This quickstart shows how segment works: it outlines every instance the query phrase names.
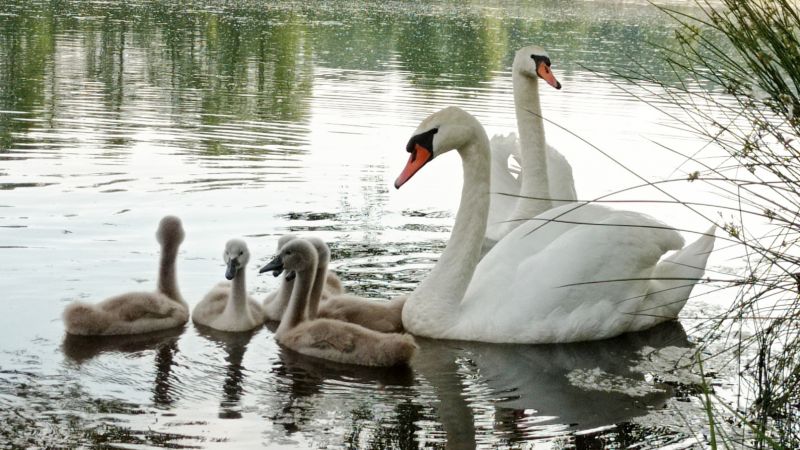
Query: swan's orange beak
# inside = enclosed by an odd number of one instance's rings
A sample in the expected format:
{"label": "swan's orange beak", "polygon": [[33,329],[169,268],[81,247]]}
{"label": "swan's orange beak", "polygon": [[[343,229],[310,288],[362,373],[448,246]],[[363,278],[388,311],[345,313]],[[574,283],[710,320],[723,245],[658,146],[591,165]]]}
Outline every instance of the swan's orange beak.
{"label": "swan's orange beak", "polygon": [[537,69],[537,75],[548,83],[548,84],[557,89],[561,89],[561,85],[558,81],[554,76],[548,64],[544,62],[539,62]]}
{"label": "swan's orange beak", "polygon": [[429,161],[432,159],[433,154],[431,151],[419,144],[415,144],[408,161],[403,170],[396,180],[394,184],[396,188],[399,188],[406,182]]}

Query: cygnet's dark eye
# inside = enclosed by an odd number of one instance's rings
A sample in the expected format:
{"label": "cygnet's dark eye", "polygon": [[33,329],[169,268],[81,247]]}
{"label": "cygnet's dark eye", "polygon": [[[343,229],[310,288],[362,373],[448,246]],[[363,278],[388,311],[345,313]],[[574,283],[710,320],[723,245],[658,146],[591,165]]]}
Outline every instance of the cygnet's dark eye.
{"label": "cygnet's dark eye", "polygon": [[287,256],[292,254],[293,253],[289,250],[287,250],[285,254],[287,255]]}
{"label": "cygnet's dark eye", "polygon": [[241,256],[245,253],[242,251],[241,251],[239,252],[239,256]]}

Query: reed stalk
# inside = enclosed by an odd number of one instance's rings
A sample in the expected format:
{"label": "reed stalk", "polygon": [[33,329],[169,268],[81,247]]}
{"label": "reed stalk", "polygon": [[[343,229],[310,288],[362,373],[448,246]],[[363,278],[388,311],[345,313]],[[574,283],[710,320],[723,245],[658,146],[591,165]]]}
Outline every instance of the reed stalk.
{"label": "reed stalk", "polygon": [[[718,221],[743,262],[744,271],[727,284],[734,299],[726,313],[714,321],[700,341],[700,352],[722,336],[731,341],[726,347],[739,374],[741,398],[730,410],[749,432],[744,445],[755,448],[800,448],[800,245],[800,54],[800,14],[796,3],[789,0],[723,0],[713,3],[695,0],[701,14],[690,14],[672,7],[655,5],[678,23],[674,42],[657,44],[672,70],[669,79],[649,73],[645,65],[620,75],[637,86],[637,96],[664,112],[712,144],[702,152],[719,151],[725,158],[711,162],[703,152],[684,157],[703,168],[686,175],[689,181],[703,183],[718,191],[725,204],[721,204]],[[711,430],[715,430],[709,392],[705,391],[704,402],[708,413]],[[712,431],[712,448],[719,443]]]}

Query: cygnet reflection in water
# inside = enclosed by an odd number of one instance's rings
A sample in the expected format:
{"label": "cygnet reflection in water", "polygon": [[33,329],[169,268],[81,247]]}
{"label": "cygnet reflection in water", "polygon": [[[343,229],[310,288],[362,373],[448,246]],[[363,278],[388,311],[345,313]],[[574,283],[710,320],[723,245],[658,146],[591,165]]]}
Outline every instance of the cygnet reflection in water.
{"label": "cygnet reflection in water", "polygon": [[66,334],[62,346],[63,353],[71,363],[82,365],[103,354],[116,353],[135,354],[151,350],[155,350],[155,377],[153,381],[153,403],[159,406],[170,406],[176,401],[172,370],[175,364],[174,357],[178,350],[177,344],[186,327],[179,327],[142,334],[106,336],[85,336]]}
{"label": "cygnet reflection in water", "polygon": [[[271,370],[275,384],[271,388],[276,395],[274,399],[265,399],[262,404],[270,403],[277,400],[278,403],[269,407],[268,419],[281,425],[288,435],[301,430],[319,414],[318,405],[312,400],[319,395],[331,394],[331,386],[341,390],[342,395],[354,398],[371,396],[379,392],[383,395],[414,398],[415,394],[412,388],[415,383],[413,370],[407,365],[388,367],[362,366],[333,362],[303,355],[288,349],[280,348],[279,359]],[[353,405],[345,401],[347,408]],[[342,413],[353,412],[348,410]]]}
{"label": "cygnet reflection in water", "polygon": [[254,335],[258,333],[259,329],[240,332],[221,331],[203,325],[195,324],[195,328],[198,334],[214,343],[225,352],[225,376],[222,388],[222,398],[220,402],[219,417],[227,419],[242,418],[241,398],[244,392],[245,369],[242,363],[247,347]]}

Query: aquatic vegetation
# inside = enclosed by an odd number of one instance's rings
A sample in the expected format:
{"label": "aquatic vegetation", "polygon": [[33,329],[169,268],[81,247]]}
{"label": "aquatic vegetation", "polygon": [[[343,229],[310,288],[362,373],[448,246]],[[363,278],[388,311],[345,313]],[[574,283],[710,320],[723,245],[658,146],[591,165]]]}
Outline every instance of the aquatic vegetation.
{"label": "aquatic vegetation", "polygon": [[[679,84],[670,86],[660,81],[641,64],[639,72],[625,75],[640,86],[651,83],[659,87],[647,101],[660,109],[664,103],[678,106],[685,116],[672,115],[723,153],[721,159],[711,159],[709,149],[685,157],[703,169],[689,173],[688,181],[703,183],[716,189],[720,198],[718,224],[726,231],[729,248],[746,269],[732,277],[724,276],[719,288],[732,290],[735,298],[728,310],[714,319],[697,351],[704,358],[720,354],[740,375],[738,406],[714,398],[713,388],[703,391],[710,424],[712,447],[738,444],[760,448],[797,448],[800,442],[800,327],[800,303],[798,299],[800,285],[800,161],[800,13],[795,2],[784,0],[735,1],[723,0],[717,4],[697,1],[701,14],[691,15],[666,7],[660,8],[679,24],[673,46],[660,47]],[[738,435],[714,433],[716,423],[729,416],[740,425]],[[708,345],[723,338],[727,343],[726,347],[707,354]]]}

